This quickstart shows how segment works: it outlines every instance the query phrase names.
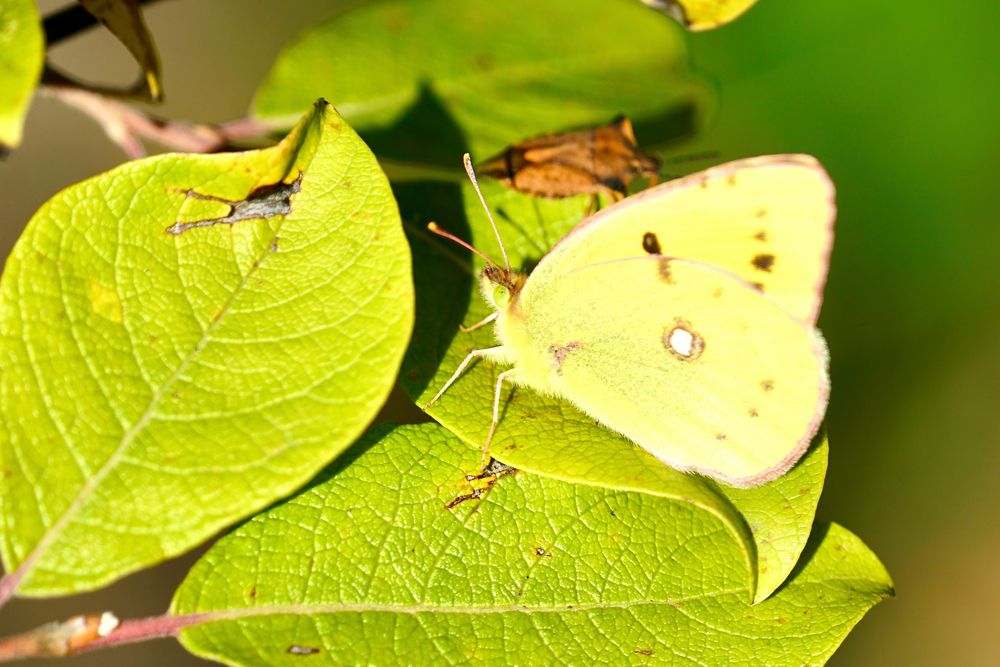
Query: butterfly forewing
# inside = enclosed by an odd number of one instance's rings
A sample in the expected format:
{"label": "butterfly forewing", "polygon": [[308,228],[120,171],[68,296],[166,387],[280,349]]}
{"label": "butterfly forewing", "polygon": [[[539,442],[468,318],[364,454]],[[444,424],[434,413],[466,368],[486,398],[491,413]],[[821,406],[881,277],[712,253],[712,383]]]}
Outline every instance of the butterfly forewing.
{"label": "butterfly forewing", "polygon": [[735,274],[801,320],[814,323],[818,314],[827,272],[835,211],[833,187],[826,173],[815,159],[804,155],[774,155],[731,162],[639,193],[590,217],[566,236],[532,273],[533,282],[542,273],[565,271],[610,259],[644,255],[653,251],[669,256],[703,261]]}

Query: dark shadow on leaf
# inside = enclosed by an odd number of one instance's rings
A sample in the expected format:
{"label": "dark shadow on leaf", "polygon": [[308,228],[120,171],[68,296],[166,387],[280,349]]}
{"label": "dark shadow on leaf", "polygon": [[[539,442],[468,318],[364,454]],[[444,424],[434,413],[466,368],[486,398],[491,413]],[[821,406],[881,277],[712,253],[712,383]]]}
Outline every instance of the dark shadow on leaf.
{"label": "dark shadow on leaf", "polygon": [[441,100],[427,82],[421,84],[417,100],[391,127],[362,133],[364,139],[378,158],[451,169],[460,174],[463,154],[468,150],[466,140],[459,126],[455,123]]}
{"label": "dark shadow on leaf", "polygon": [[632,119],[635,133],[639,146],[648,151],[657,151],[662,150],[684,139],[692,137],[701,127],[707,114],[704,103],[695,99],[684,100],[654,116],[643,116]]}
{"label": "dark shadow on leaf", "polygon": [[416,302],[414,331],[403,364],[399,383],[412,398],[419,396],[433,377],[468,311],[474,273],[468,252],[454,244],[427,231],[426,226],[429,221],[436,221],[441,227],[463,239],[469,239],[471,234],[466,218],[459,185],[436,182],[414,182],[393,185],[402,214],[413,258],[413,273]]}
{"label": "dark shadow on leaf", "polygon": [[801,553],[798,561],[788,577],[774,592],[771,597],[780,594],[782,590],[795,580],[798,575],[810,562],[815,556],[826,537],[830,529],[830,523],[816,520],[814,523],[808,540]]}
{"label": "dark shadow on leaf", "polygon": [[[414,331],[402,367],[399,384],[412,399],[419,396],[433,377],[468,310],[473,270],[468,251],[427,231],[427,222],[436,221],[441,227],[463,239],[470,238],[458,177],[455,182],[427,180],[397,180],[392,185],[412,252],[416,308]],[[379,159],[446,168],[461,174],[462,155],[468,150],[464,135],[430,85],[423,83],[417,100],[391,127],[365,133],[364,138]]]}

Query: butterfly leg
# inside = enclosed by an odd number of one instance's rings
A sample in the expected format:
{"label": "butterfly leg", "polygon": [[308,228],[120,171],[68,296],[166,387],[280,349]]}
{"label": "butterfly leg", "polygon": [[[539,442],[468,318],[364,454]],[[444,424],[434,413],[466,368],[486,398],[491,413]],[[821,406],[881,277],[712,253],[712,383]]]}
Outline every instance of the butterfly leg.
{"label": "butterfly leg", "polygon": [[421,409],[425,410],[432,406],[445,392],[462,374],[467,367],[474,359],[495,354],[504,350],[503,346],[495,346],[497,347],[475,350],[471,351],[458,367],[454,373],[441,389],[437,392],[433,398],[422,406]]}
{"label": "butterfly leg", "polygon": [[499,422],[499,408],[503,382],[516,373],[517,369],[513,368],[502,372],[497,377],[493,407],[493,414],[490,429],[482,453],[481,469],[485,470],[489,463],[491,457],[489,456],[490,446]]}
{"label": "butterfly leg", "polygon": [[496,311],[482,320],[468,327],[460,324],[459,330],[463,333],[468,333],[488,324],[494,321],[498,316],[500,311]]}

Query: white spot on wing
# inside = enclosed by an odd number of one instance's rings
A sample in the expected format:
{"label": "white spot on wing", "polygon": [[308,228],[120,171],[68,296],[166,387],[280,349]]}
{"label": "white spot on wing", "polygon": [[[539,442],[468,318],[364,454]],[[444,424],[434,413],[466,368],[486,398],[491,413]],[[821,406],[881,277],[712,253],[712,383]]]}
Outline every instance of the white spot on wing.
{"label": "white spot on wing", "polygon": [[692,360],[698,358],[703,352],[705,345],[705,341],[697,332],[693,330],[688,322],[678,319],[672,327],[668,327],[664,334],[663,341],[668,350],[676,357],[683,360]]}
{"label": "white spot on wing", "polygon": [[694,336],[688,331],[682,328],[677,327],[670,332],[668,341],[673,351],[677,354],[684,357],[690,357],[692,353],[693,349]]}

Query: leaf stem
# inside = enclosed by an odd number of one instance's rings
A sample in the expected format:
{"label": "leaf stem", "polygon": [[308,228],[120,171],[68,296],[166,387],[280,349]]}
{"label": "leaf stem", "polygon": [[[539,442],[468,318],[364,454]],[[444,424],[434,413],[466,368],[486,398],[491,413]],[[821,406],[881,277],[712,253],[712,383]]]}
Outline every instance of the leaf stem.
{"label": "leaf stem", "polygon": [[[81,5],[75,3],[46,16],[43,20],[43,27],[47,47],[51,47],[58,43],[90,28],[98,24],[98,20]],[[138,0],[141,5],[151,4],[160,0]]]}
{"label": "leaf stem", "polygon": [[245,118],[217,125],[167,120],[153,116],[122,102],[75,85],[50,70],[46,70],[45,90],[66,104],[93,118],[102,128],[109,138],[123,150],[130,159],[137,159],[148,154],[140,139],[149,139],[172,150],[187,152],[206,153],[234,149],[234,143],[258,139],[267,135],[272,129],[261,121]]}
{"label": "leaf stem", "polygon": [[202,613],[175,616],[168,614],[123,622],[109,634],[95,639],[84,646],[80,647],[76,652],[84,652],[103,649],[123,644],[175,636],[184,628],[204,622],[218,615],[213,613]]}
{"label": "leaf stem", "polygon": [[181,629],[206,621],[218,614],[163,615],[119,623],[113,614],[105,612],[76,616],[63,622],[48,623],[32,630],[0,639],[0,662],[36,657],[69,655],[108,648],[129,643],[176,636]]}

